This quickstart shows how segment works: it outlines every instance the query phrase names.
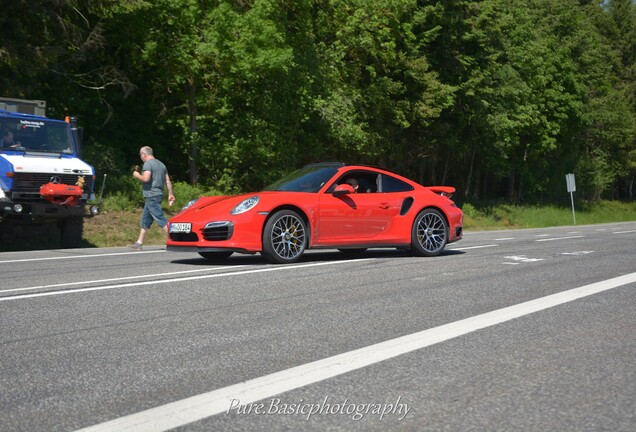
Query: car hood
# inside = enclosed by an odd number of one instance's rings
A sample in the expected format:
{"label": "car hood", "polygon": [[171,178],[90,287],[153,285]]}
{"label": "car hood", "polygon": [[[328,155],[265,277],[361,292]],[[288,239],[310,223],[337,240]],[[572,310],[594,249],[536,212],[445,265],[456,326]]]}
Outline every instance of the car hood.
{"label": "car hood", "polygon": [[255,196],[261,196],[263,192],[258,192],[256,193],[251,193],[227,196],[207,196],[199,198],[193,205],[181,212],[172,219],[177,220],[189,220],[215,214],[220,214],[230,217],[230,211],[245,199]]}
{"label": "car hood", "polygon": [[259,203],[249,212],[260,211],[268,211],[282,203],[295,202],[297,201],[296,195],[306,198],[309,193],[303,192],[269,191],[261,191],[229,196],[208,196],[199,198],[196,203],[185,210],[174,216],[172,220],[176,222],[190,222],[194,220],[216,218],[224,220],[233,216],[229,212],[244,200],[251,197],[259,196]]}

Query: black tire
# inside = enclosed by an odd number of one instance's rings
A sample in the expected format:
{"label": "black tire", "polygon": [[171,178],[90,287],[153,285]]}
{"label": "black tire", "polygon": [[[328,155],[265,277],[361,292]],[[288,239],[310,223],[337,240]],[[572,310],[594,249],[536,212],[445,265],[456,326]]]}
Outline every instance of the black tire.
{"label": "black tire", "polygon": [[432,209],[424,209],[415,219],[413,224],[412,231],[411,251],[414,255],[419,256],[433,257],[438,255],[442,252],[448,241],[449,235],[449,228],[445,218],[438,210]]}
{"label": "black tire", "polygon": [[341,252],[345,254],[357,255],[366,252],[367,248],[351,248],[349,249],[337,249]]}
{"label": "black tire", "polygon": [[60,228],[61,232],[61,244],[62,248],[76,248],[81,247],[83,234],[83,226],[84,218],[77,216],[73,216],[65,219],[62,223]]}
{"label": "black tire", "polygon": [[292,210],[282,210],[274,214],[267,222],[264,228],[262,237],[263,245],[262,254],[266,260],[272,263],[285,264],[297,262],[301,257],[308,244],[309,238],[306,225],[302,217]]}
{"label": "black tire", "polygon": [[199,255],[204,258],[210,261],[216,262],[219,261],[223,261],[231,256],[234,253],[231,251],[220,251],[218,252],[199,252]]}

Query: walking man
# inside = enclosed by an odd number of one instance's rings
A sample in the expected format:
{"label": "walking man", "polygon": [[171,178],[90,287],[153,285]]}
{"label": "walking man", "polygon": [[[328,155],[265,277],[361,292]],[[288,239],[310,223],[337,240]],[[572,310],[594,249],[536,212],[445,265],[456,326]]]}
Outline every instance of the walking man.
{"label": "walking man", "polygon": [[140,171],[137,166],[133,173],[133,177],[142,182],[142,192],[145,199],[145,203],[141,219],[141,227],[138,239],[131,247],[136,250],[142,250],[142,246],[147,232],[154,221],[167,233],[168,229],[168,223],[163,213],[161,205],[164,194],[164,187],[168,188],[168,197],[170,207],[174,202],[175,198],[173,193],[172,184],[166,166],[159,160],[154,157],[152,147],[145,146],[140,149],[140,157],[143,162],[143,166]]}

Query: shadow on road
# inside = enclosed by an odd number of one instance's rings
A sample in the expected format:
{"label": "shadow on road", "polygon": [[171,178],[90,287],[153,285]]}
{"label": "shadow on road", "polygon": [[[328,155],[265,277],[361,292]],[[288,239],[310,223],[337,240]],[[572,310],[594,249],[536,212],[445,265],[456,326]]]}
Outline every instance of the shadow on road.
{"label": "shadow on road", "polygon": [[[61,249],[60,229],[54,224],[33,225],[10,225],[0,223],[0,252],[25,251],[36,250]],[[90,248],[95,247],[95,245],[83,239],[80,247],[85,248]]]}
{"label": "shadow on road", "polygon": [[[310,250],[305,252],[298,263],[306,263],[336,261],[343,261],[359,259],[378,258],[413,257],[408,251],[393,249],[371,249],[364,252],[342,252],[334,250]],[[193,257],[184,259],[171,260],[171,263],[195,266],[217,265],[221,264],[229,266],[250,265],[271,265],[259,254],[252,255],[235,253],[229,258],[222,260],[208,260],[193,253]],[[445,250],[439,257],[465,254],[464,251]],[[421,259],[435,260],[437,257]]]}

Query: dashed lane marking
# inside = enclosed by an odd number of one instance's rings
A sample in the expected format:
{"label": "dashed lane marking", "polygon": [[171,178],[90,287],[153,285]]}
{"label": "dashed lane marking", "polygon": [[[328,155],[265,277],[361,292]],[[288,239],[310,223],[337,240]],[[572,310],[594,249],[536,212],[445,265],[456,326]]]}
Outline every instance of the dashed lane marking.
{"label": "dashed lane marking", "polygon": [[496,244],[489,244],[487,245],[483,245],[467,247],[455,248],[449,248],[446,250],[466,250],[473,249],[486,248],[499,246]]}
{"label": "dashed lane marking", "polygon": [[549,238],[534,240],[537,242],[544,242],[551,241],[562,240],[578,238],[584,238],[584,236],[567,236],[565,237],[561,237]]}

